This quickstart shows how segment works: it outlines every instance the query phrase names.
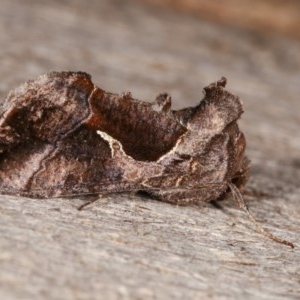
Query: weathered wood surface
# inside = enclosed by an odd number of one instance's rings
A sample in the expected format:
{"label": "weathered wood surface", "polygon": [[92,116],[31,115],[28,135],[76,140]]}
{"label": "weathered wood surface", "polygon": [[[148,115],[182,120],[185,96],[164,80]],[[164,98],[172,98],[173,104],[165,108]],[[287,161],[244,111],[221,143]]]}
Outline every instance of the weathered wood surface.
{"label": "weathered wood surface", "polygon": [[152,100],[158,92],[167,91],[173,95],[173,103],[176,108],[194,104],[200,100],[202,87],[224,75],[229,79],[228,88],[238,94],[244,100],[245,114],[240,124],[247,136],[249,156],[254,164],[249,189],[265,192],[268,196],[246,199],[254,215],[270,231],[295,243],[294,250],[266,239],[255,231],[252,224],[231,199],[221,202],[223,211],[208,204],[196,207],[178,207],[131,195],[113,195],[79,212],[75,209],[83,199],[60,199],[38,200],[7,196],[0,196],[0,299],[15,299],[300,299],[300,245],[299,240],[300,218],[300,140],[299,136],[300,116],[300,42],[264,34],[254,35],[248,32],[216,25],[172,12],[160,10],[130,1],[57,1],[2,0],[0,14],[0,64],[1,68],[0,93],[2,100],[9,90],[24,81],[50,70],[84,70],[93,75],[94,82],[106,90],[117,92],[131,91],[136,98]]}

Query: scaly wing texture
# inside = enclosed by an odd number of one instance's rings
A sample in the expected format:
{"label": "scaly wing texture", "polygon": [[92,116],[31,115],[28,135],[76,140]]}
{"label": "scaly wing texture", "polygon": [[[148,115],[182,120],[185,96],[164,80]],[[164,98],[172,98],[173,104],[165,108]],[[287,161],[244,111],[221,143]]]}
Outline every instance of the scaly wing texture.
{"label": "scaly wing texture", "polygon": [[239,188],[243,188],[248,176],[249,162],[244,158],[245,140],[236,123],[242,112],[242,107],[238,98],[224,90],[225,78],[205,88],[206,96],[198,106],[177,111],[171,111],[171,98],[166,94],[160,94],[152,104],[133,99],[130,93],[118,95],[106,92],[93,85],[89,75],[81,72],[52,72],[24,84],[9,94],[1,110],[0,129],[0,188],[3,193],[23,195],[31,197],[45,197],[114,192],[144,190],[164,201],[181,204],[216,199],[226,191],[229,183],[235,180]]}

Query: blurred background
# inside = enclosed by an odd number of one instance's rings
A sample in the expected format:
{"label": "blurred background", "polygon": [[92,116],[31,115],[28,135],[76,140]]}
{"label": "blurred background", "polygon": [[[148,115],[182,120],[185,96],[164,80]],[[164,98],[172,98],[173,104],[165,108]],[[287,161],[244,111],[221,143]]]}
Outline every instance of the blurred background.
{"label": "blurred background", "polygon": [[[196,104],[202,97],[202,87],[224,76],[228,78],[228,89],[238,94],[244,102],[246,112],[243,117],[242,125],[248,136],[248,144],[255,157],[268,158],[273,155],[277,158],[285,160],[286,155],[296,159],[300,150],[299,139],[300,50],[300,5],[298,1],[264,0],[247,1],[225,0],[216,2],[201,0],[147,0],[141,1],[127,0],[53,1],[21,0],[1,0],[0,23],[0,64],[1,68],[0,95],[3,100],[9,90],[23,82],[51,70],[82,70],[91,74],[95,84],[106,90],[113,92],[131,91],[136,98],[150,101],[160,92],[168,92],[172,95],[174,108]],[[260,150],[257,145],[265,148]]]}
{"label": "blurred background", "polygon": [[166,7],[171,7],[181,11],[189,13],[202,18],[224,24],[232,25],[236,27],[246,28],[258,31],[265,31],[281,33],[282,34],[300,39],[300,4],[298,0],[223,0],[216,2],[205,0],[145,0],[145,1]]}

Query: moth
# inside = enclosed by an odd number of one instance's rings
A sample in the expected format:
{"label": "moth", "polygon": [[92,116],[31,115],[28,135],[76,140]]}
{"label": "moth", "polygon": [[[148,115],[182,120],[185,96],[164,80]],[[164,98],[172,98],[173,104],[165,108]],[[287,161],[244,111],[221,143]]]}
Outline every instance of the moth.
{"label": "moth", "polygon": [[[243,108],[239,98],[225,90],[226,79],[224,78],[204,88],[204,97],[197,106],[176,110],[171,110],[171,97],[166,93],[158,95],[152,103],[140,101],[132,97],[130,93],[116,94],[106,92],[93,84],[90,75],[83,72],[52,72],[25,83],[10,92],[0,110],[0,193],[38,198],[63,197],[78,195],[108,194],[117,192],[142,191],[159,200],[180,205],[187,205],[221,199],[231,192],[242,208],[249,213],[241,195],[243,192],[250,173],[250,162],[245,155],[246,142],[244,134],[240,131],[237,122],[243,112]],[[291,246],[289,243],[261,230],[264,234],[273,239]]]}

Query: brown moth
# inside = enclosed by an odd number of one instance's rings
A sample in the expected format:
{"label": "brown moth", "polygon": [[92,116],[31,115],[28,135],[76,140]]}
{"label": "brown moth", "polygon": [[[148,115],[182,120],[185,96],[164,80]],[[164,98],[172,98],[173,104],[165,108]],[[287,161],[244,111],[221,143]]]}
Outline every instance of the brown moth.
{"label": "brown moth", "polygon": [[[249,175],[250,163],[245,154],[245,137],[239,129],[237,122],[243,112],[242,105],[238,97],[225,90],[226,79],[224,78],[204,88],[205,98],[196,106],[175,111],[171,109],[171,97],[167,94],[159,94],[152,104],[134,99],[129,92],[119,95],[106,92],[94,85],[89,75],[82,72],[52,72],[22,85],[10,93],[1,108],[0,135],[0,189],[1,193],[40,198],[98,194],[132,191],[143,191],[162,201],[182,205],[222,199],[230,190],[241,207],[249,213],[241,196]],[[271,238],[291,246],[289,242],[277,238],[259,228],[261,232]]]}

